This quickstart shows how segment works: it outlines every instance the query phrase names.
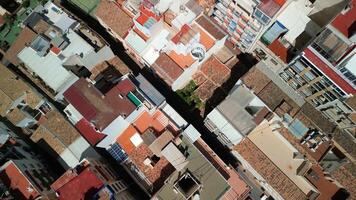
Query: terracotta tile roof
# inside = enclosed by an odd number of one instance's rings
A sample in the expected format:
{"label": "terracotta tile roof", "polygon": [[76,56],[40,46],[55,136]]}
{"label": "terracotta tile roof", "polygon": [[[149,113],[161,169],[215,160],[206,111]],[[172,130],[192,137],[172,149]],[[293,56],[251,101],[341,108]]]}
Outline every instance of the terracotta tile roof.
{"label": "terracotta tile roof", "polygon": [[0,91],[0,114],[1,116],[5,116],[6,115],[8,110],[11,106],[13,102],[14,101],[1,90]]}
{"label": "terracotta tile roof", "polygon": [[[46,148],[46,150],[49,150],[49,154],[50,154],[53,156],[57,156],[64,152],[65,148],[66,148],[62,142],[52,133],[43,126],[41,124],[31,136],[30,139],[36,143],[43,148]],[[47,149],[48,147],[52,149]]]}
{"label": "terracotta tile roof", "polygon": [[131,71],[127,66],[119,57],[115,56],[115,57],[107,61],[105,61],[95,66],[91,71],[92,75],[91,73],[90,79],[94,80],[97,76],[109,67],[112,67],[118,71],[121,75],[125,75],[131,72]]}
{"label": "terracotta tile roof", "polygon": [[31,89],[32,90],[27,90],[26,92],[25,101],[31,108],[35,108],[43,99]]}
{"label": "terracotta tile roof", "polygon": [[346,98],[346,102],[352,109],[356,110],[356,96],[352,96],[354,97],[351,97],[347,99]]}
{"label": "terracotta tile roof", "polygon": [[242,80],[246,86],[252,90],[257,94],[261,92],[268,84],[268,83],[272,81],[262,72],[255,67],[254,67],[248,71],[242,78]]}
{"label": "terracotta tile roof", "polygon": [[31,136],[31,140],[38,144],[49,151],[52,156],[57,156],[64,152],[65,149],[79,138],[80,136],[79,132],[56,110],[53,110],[45,115],[43,122],[40,125],[34,132]]}
{"label": "terracotta tile roof", "polygon": [[17,57],[18,53],[27,45],[31,43],[35,38],[37,35],[36,33],[29,28],[25,26],[17,37],[15,41],[8,50],[5,54],[4,57],[8,60],[15,65],[17,65],[19,64],[19,60]]}
{"label": "terracotta tile roof", "polygon": [[142,144],[132,152],[129,156],[129,157],[136,166],[146,177],[152,184],[154,189],[152,190],[156,191],[162,187],[164,183],[164,182],[175,170],[175,169],[169,162],[166,158],[162,156],[157,163],[154,164],[153,168],[144,164],[144,161],[152,156],[153,156],[153,153],[146,144]]}
{"label": "terracotta tile roof", "polygon": [[282,197],[286,199],[293,200],[306,199],[306,195],[271,161],[262,151],[255,146],[252,141],[247,138],[233,148],[266,180]]}
{"label": "terracotta tile roof", "polygon": [[194,21],[198,22],[197,23],[211,35],[216,39],[219,40],[226,36],[228,34],[219,27],[218,26],[216,22],[212,19],[205,15],[202,15]]}
{"label": "terracotta tile roof", "polygon": [[334,130],[336,126],[335,124],[331,122],[319,111],[309,103],[305,103],[301,108],[301,111],[299,111],[303,113],[304,117],[305,116],[312,122],[314,127],[318,127],[320,129],[325,133],[332,133]]}
{"label": "terracotta tile roof", "polygon": [[304,51],[304,57],[305,57],[310,61],[322,72],[328,77],[337,85],[348,94],[356,94],[356,89],[347,82],[339,75],[325,63],[316,55],[308,48],[307,47]]}
{"label": "terracotta tile roof", "polygon": [[354,141],[354,137],[352,135],[345,133],[345,131],[344,130],[336,129],[335,133],[333,135],[333,140],[339,145],[354,159],[356,159],[356,146]]}
{"label": "terracotta tile roof", "polygon": [[192,78],[196,85],[202,85],[207,79],[207,77],[200,71],[196,72],[193,76],[193,78]]}
{"label": "terracotta tile roof", "polygon": [[115,33],[122,38],[125,36],[129,29],[133,26],[133,22],[131,17],[124,12],[120,7],[119,5],[114,2],[106,0],[101,0],[96,10],[95,15],[97,18]]}
{"label": "terracotta tile roof", "polygon": [[326,178],[323,171],[321,167],[317,165],[313,165],[306,175],[305,174],[305,178],[309,181],[316,187],[320,194],[317,199],[319,200],[330,199],[334,199],[333,197],[340,189],[336,184],[332,182],[327,179]]}
{"label": "terracotta tile roof", "polygon": [[55,191],[56,191],[64,185],[70,181],[78,175],[75,170],[67,170],[64,174],[59,177],[55,182],[51,184],[51,188]]}
{"label": "terracotta tile roof", "polygon": [[351,162],[350,162],[332,172],[332,177],[333,177],[350,193],[350,195],[349,199],[356,199],[356,181],[355,183],[356,177],[356,164]]}
{"label": "terracotta tile roof", "polygon": [[215,39],[208,35],[208,34],[205,30],[200,28],[195,24],[194,25],[193,23],[192,28],[198,32],[199,32],[200,36],[199,42],[205,47],[206,51],[208,51],[215,43]]}
{"label": "terracotta tile roof", "polygon": [[20,97],[24,95],[26,91],[31,91],[30,87],[27,85],[6,67],[4,65],[0,64],[0,90],[2,91],[9,97],[13,100],[15,100]]}
{"label": "terracotta tile roof", "polygon": [[219,61],[215,56],[212,56],[206,60],[201,66],[201,67],[200,71],[206,75],[211,81],[217,85],[221,85],[222,84],[229,78],[231,71],[228,67]]}
{"label": "terracotta tile roof", "polygon": [[356,28],[355,29],[356,10],[356,0],[352,0],[351,3],[351,7],[349,11],[344,14],[340,13],[334,20],[331,24],[334,27],[338,30],[344,35],[348,38],[352,37],[352,34],[355,34]]}
{"label": "terracotta tile roof", "polygon": [[152,66],[152,67],[163,80],[169,85],[170,85],[183,73],[183,69],[166,54],[164,53],[162,53],[155,62]]}
{"label": "terracotta tile roof", "polygon": [[61,200],[76,200],[83,199],[92,198],[95,193],[104,185],[103,181],[98,178],[94,172],[89,169],[91,168],[86,168],[77,176],[65,184],[56,191],[59,194],[58,199]]}
{"label": "terracotta tile roof", "polygon": [[[68,90],[64,92],[64,96],[66,100],[70,103],[81,113],[84,118],[90,122],[94,122],[96,127],[100,130],[102,130],[110,124],[114,119],[120,115],[127,116],[136,109],[135,105],[126,97],[128,90],[132,90],[135,88],[133,84],[129,79],[125,79],[121,81],[114,87],[105,95],[98,91],[92,84],[88,82],[83,78],[81,78],[71,86]],[[123,98],[119,97],[120,94]]]}
{"label": "terracotta tile roof", "polygon": [[189,53],[186,55],[182,54],[178,54],[178,53],[174,51],[170,51],[168,54],[169,57],[177,64],[182,68],[184,69],[190,67],[195,61],[196,60],[192,57],[190,53]]}
{"label": "terracotta tile roof", "polygon": [[[178,44],[184,37],[185,39],[185,35],[192,35],[189,32],[192,30],[189,25],[185,24],[181,27],[180,32],[176,33],[176,35],[171,38],[171,40],[174,44]],[[183,44],[187,43],[186,42],[186,40],[182,41]],[[190,37],[189,40],[191,39]]]}
{"label": "terracotta tile roof", "polygon": [[15,108],[10,112],[6,115],[6,117],[9,121],[15,125],[17,124],[27,117],[23,112],[16,107],[17,108]]}
{"label": "terracotta tile roof", "polygon": [[163,123],[168,123],[168,119],[162,112],[158,110],[152,116],[147,112],[146,111],[141,114],[136,120],[133,124],[140,133],[142,134],[149,128],[153,128],[157,133],[161,133],[164,131],[165,127]]}
{"label": "terracotta tile roof", "polygon": [[134,150],[136,148],[132,142],[131,142],[130,138],[136,134],[137,132],[137,130],[132,125],[128,125],[130,126],[122,133],[120,135],[117,139],[117,142],[123,149],[127,154],[131,154]]}
{"label": "terracotta tile roof", "polygon": [[[277,85],[272,82],[271,82],[266,86],[265,86],[263,90],[257,95],[271,110],[275,110],[282,102],[287,96],[284,93]],[[256,81],[258,80],[257,78]],[[272,94],[274,95],[271,95]]]}
{"label": "terracotta tile roof", "polygon": [[64,145],[68,146],[73,143],[76,139],[80,137],[80,135],[78,131],[66,120],[62,114],[55,110],[52,110],[46,114],[46,120],[40,125],[44,127],[45,127],[46,130],[52,134],[57,138],[59,138]]}
{"label": "terracotta tile roof", "polygon": [[0,177],[4,184],[11,189],[11,194],[17,199],[22,199],[31,200],[35,199],[40,196],[40,193],[32,184],[27,178],[17,167],[12,161],[9,161],[9,162],[5,164],[8,164],[3,171],[0,172]]}
{"label": "terracotta tile roof", "polygon": [[[16,99],[22,98],[31,108],[35,108],[41,101],[43,99],[31,89],[23,80],[19,78],[2,64],[0,64],[0,94],[1,98],[0,103],[0,115],[5,115],[5,112]],[[11,113],[13,114],[9,117],[19,116],[17,111],[16,113]],[[20,118],[15,117],[14,121],[18,121],[16,120]]]}
{"label": "terracotta tile roof", "polygon": [[84,118],[82,118],[75,126],[84,138],[93,146],[94,146],[103,139],[106,135],[96,131],[92,124],[89,122]]}
{"label": "terracotta tile roof", "polygon": [[199,98],[201,101],[205,102],[210,98],[214,95],[213,94],[218,87],[218,86],[213,83],[212,81],[208,80],[207,80],[194,91],[194,95],[195,93]]}

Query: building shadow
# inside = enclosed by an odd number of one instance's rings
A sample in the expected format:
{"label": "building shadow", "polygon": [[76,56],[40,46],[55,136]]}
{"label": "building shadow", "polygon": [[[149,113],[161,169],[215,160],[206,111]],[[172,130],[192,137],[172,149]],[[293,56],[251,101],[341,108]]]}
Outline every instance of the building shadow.
{"label": "building shadow", "polygon": [[227,97],[229,93],[233,88],[239,79],[244,75],[258,62],[257,60],[253,55],[249,54],[248,54],[243,53],[236,56],[239,60],[231,69],[231,73],[229,78],[218,88],[214,91],[212,96],[206,101],[204,110],[203,117],[204,118],[217,106]]}

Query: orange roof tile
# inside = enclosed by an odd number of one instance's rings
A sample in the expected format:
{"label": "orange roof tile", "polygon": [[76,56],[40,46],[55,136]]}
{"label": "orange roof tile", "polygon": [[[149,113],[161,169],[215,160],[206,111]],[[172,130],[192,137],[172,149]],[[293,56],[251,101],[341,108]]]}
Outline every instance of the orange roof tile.
{"label": "orange roof tile", "polygon": [[[4,184],[12,190],[15,197],[15,198],[24,199],[36,199],[40,194],[36,188],[35,189],[29,180],[28,180],[26,176],[23,175],[21,171],[17,168],[15,164],[11,161],[7,167],[0,173],[0,178],[3,180]],[[30,187],[33,190],[29,190]]]}
{"label": "orange roof tile", "polygon": [[182,68],[184,69],[187,68],[192,65],[195,61],[193,57],[189,54],[185,55],[181,54],[178,54],[174,51],[172,51],[167,54],[175,63],[176,63]]}
{"label": "orange roof tile", "polygon": [[118,137],[117,141],[126,153],[129,154],[136,148],[133,143],[132,143],[130,139],[137,131],[132,125],[128,125],[130,126]]}
{"label": "orange roof tile", "polygon": [[196,25],[193,25],[193,29],[195,29],[199,31],[200,35],[200,40],[199,42],[204,46],[207,51],[215,44],[215,39],[214,39],[210,36],[209,36],[207,32],[200,28]]}
{"label": "orange roof tile", "polygon": [[145,110],[145,112],[141,114],[139,118],[133,123],[136,128],[140,133],[144,133],[147,129],[151,127],[152,128],[159,133],[164,132],[162,131],[166,128],[165,127],[161,122],[160,120],[162,120],[167,119],[167,123],[168,122],[168,118],[160,111],[155,112],[152,116],[147,112]]}

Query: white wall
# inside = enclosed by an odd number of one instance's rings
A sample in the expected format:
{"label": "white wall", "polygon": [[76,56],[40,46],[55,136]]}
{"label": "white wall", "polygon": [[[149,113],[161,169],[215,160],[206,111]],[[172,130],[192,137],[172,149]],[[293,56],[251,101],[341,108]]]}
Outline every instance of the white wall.
{"label": "white wall", "polygon": [[182,88],[187,84],[188,84],[192,77],[200,68],[201,64],[205,62],[211,55],[217,52],[223,47],[228,36],[225,36],[224,38],[216,42],[214,46],[207,52],[206,51],[205,58],[200,62],[196,61],[193,65],[186,69],[184,71],[176,81],[171,85],[173,92]]}

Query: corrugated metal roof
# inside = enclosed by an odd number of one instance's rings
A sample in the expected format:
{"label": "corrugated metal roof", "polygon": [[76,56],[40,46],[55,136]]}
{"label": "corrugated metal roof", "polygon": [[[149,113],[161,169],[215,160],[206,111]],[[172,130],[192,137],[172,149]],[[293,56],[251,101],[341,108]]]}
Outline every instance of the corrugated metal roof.
{"label": "corrugated metal roof", "polygon": [[230,141],[231,143],[235,145],[239,143],[242,140],[243,136],[238,130],[233,127],[217,109],[215,109],[209,113],[207,117],[210,121],[214,123],[214,125],[218,128],[220,132],[226,136]]}
{"label": "corrugated metal roof", "polygon": [[157,106],[161,105],[165,100],[165,97],[155,88],[140,74],[137,76],[136,77],[137,83],[135,83],[140,90],[142,90],[143,93]]}
{"label": "corrugated metal roof", "polygon": [[172,119],[175,124],[180,128],[183,128],[187,126],[188,124],[172,107],[168,104],[166,104],[163,108],[162,106],[162,111]]}

